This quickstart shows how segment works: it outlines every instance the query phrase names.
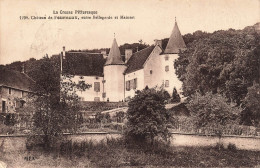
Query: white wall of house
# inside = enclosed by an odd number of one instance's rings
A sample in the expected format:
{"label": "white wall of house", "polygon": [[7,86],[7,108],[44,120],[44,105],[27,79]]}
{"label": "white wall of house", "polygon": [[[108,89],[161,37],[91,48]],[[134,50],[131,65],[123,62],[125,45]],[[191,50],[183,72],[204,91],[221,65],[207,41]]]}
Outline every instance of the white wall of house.
{"label": "white wall of house", "polygon": [[[137,90],[143,90],[145,86],[144,85],[144,71],[145,70],[141,69],[127,74],[125,74],[125,98],[132,97],[134,97],[136,89]],[[130,81],[130,89],[128,89],[127,85],[127,81],[129,83]],[[134,80],[136,80],[136,84],[134,84]]]}
{"label": "white wall of house", "polygon": [[126,66],[124,65],[106,65],[108,66],[104,66],[104,75],[105,85],[104,89],[106,94],[106,98],[104,99],[108,100],[108,98],[110,102],[116,102],[124,100],[124,76],[123,74],[126,68]]}
{"label": "white wall of house", "polygon": [[86,91],[76,91],[77,95],[81,98],[82,101],[106,101],[104,100],[106,99],[102,98],[103,88],[103,77],[93,76],[81,76],[75,75],[71,80],[74,82],[78,83],[80,81],[85,81],[86,84],[90,84],[91,86],[90,88],[85,90]]}
{"label": "white wall of house", "polygon": [[162,84],[163,77],[162,76],[162,70],[161,55],[159,55],[162,51],[160,47],[158,46],[156,46],[145,63],[144,66],[144,87],[147,86],[150,88],[157,86],[160,87]]}
{"label": "white wall of house", "polygon": [[[180,56],[177,54],[165,54],[161,55],[162,70],[162,74],[164,85],[164,89],[168,91],[170,94],[171,95],[173,91],[174,86],[179,94],[182,92],[182,83],[177,77],[176,72],[175,74],[174,61]],[[169,84],[169,85],[167,84],[168,82]]]}

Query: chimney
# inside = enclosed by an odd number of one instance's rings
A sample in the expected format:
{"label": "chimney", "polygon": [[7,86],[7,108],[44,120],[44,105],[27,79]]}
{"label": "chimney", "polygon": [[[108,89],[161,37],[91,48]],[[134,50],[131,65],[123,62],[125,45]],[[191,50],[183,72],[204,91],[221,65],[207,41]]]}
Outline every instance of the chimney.
{"label": "chimney", "polygon": [[126,64],[132,55],[133,53],[133,50],[131,49],[125,49],[125,62]]}
{"label": "chimney", "polygon": [[106,58],[107,56],[106,50],[104,48],[103,50],[102,48],[101,53],[103,56],[103,58]]}
{"label": "chimney", "polygon": [[62,56],[64,60],[65,58],[65,46],[63,46]]}
{"label": "chimney", "polygon": [[157,45],[161,47],[162,49],[162,40],[155,39],[154,42],[155,40],[155,45]]}

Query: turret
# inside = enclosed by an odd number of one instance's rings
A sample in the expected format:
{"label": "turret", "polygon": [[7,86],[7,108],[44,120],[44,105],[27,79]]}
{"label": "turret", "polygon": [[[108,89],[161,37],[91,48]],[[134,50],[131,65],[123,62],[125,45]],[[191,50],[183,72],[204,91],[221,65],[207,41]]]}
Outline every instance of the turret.
{"label": "turret", "polygon": [[116,102],[124,100],[124,76],[123,74],[126,68],[125,64],[122,59],[121,56],[120,51],[115,38],[114,38],[112,46],[110,49],[110,51],[106,62],[104,66],[104,71],[105,89],[106,95],[105,100]]}
{"label": "turret", "polygon": [[168,43],[164,52],[166,54],[177,54],[181,51],[186,50],[186,45],[184,41],[180,31],[177,24],[176,20],[175,19],[175,24],[170,37]]}

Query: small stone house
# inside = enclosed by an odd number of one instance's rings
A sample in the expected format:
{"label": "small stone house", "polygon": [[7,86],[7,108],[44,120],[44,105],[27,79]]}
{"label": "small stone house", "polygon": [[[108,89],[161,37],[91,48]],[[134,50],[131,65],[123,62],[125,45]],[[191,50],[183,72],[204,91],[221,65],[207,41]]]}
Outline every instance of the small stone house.
{"label": "small stone house", "polygon": [[34,82],[29,76],[25,74],[25,73],[7,69],[3,67],[0,67],[0,101],[1,99],[0,108],[0,113],[16,113],[17,109],[22,108],[25,104],[27,100],[27,96],[31,91],[31,89],[30,89]]}

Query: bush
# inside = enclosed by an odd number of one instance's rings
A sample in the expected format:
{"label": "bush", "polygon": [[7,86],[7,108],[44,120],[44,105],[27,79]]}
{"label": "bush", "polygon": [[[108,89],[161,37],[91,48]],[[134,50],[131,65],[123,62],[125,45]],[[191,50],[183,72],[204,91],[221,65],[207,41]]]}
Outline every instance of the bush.
{"label": "bush", "polygon": [[237,151],[237,148],[235,144],[229,143],[227,147],[228,150],[235,152]]}
{"label": "bush", "polygon": [[215,149],[222,150],[224,150],[224,146],[223,143],[220,143],[218,142],[215,147]]}
{"label": "bush", "polygon": [[166,102],[170,96],[168,93],[161,89],[159,90],[155,88],[150,89],[146,88],[141,91],[137,91],[135,96],[129,103],[129,107],[127,113],[127,118],[128,120],[125,135],[127,137],[131,140],[138,141],[145,141],[150,140],[152,144],[155,138],[156,137],[160,137],[166,140],[170,137],[169,131],[167,125],[169,123],[170,115],[168,111],[166,111],[165,106]]}
{"label": "bush", "polygon": [[242,110],[241,108],[228,103],[227,99],[221,95],[209,92],[204,95],[202,95],[199,93],[195,93],[191,98],[191,99],[187,105],[188,108],[191,113],[192,117],[193,117],[198,128],[209,127],[215,128],[215,134],[220,137],[222,136],[224,128],[229,124],[235,124],[237,121],[237,119]]}

